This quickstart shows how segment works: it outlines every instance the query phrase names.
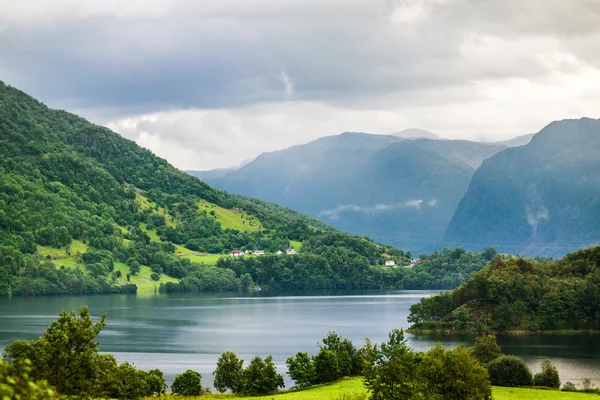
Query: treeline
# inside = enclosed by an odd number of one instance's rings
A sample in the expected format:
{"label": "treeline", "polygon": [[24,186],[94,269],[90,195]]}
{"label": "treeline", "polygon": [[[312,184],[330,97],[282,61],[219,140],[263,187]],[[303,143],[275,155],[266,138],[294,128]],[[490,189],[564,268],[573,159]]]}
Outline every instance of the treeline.
{"label": "treeline", "polygon": [[414,332],[435,330],[473,332],[540,331],[575,330],[600,330],[600,246],[571,253],[559,260],[536,260],[517,258],[504,259],[497,258],[481,271],[473,273],[467,282],[450,292],[427,298],[412,306],[409,321],[414,324],[411,328]]}

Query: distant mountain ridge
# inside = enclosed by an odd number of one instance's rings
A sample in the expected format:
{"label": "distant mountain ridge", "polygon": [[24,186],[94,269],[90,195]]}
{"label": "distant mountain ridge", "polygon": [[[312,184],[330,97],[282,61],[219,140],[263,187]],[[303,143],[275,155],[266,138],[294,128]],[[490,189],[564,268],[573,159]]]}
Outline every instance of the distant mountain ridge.
{"label": "distant mountain ridge", "polygon": [[567,252],[600,243],[600,120],[583,118],[578,120],[566,120],[553,122],[537,133],[527,145],[504,150],[484,162],[474,175],[465,196],[461,201],[445,235],[445,241],[463,244],[470,248],[480,248],[492,245],[502,251],[531,255],[561,256]]}
{"label": "distant mountain ridge", "polygon": [[[287,206],[318,218],[340,229],[373,237],[378,240],[417,251],[429,251],[438,247],[444,232],[459,202],[467,188],[472,175],[484,159],[506,148],[502,144],[420,138],[404,138],[395,135],[438,137],[426,131],[412,129],[392,135],[379,135],[351,132],[321,138],[303,145],[294,146],[287,149],[262,154],[250,163],[221,177],[204,177],[206,183],[229,192],[256,197]],[[204,173],[187,172],[202,178]]]}

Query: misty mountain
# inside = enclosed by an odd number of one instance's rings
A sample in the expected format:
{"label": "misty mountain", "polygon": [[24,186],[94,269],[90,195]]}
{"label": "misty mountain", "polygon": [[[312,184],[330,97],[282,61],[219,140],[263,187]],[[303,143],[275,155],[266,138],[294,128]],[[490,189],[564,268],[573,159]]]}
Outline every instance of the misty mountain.
{"label": "misty mountain", "polygon": [[422,129],[416,128],[411,128],[390,134],[393,136],[409,139],[425,138],[432,139],[439,139],[439,136],[434,133]]}
{"label": "misty mountain", "polygon": [[347,132],[339,135],[321,138],[304,145],[294,146],[284,150],[262,154],[250,163],[222,178],[206,178],[204,182],[229,192],[256,197],[290,207],[318,218],[340,229],[359,234],[368,235],[378,240],[418,252],[440,247],[440,242],[458,204],[465,192],[472,176],[483,160],[506,148],[500,144],[471,142],[458,140],[406,139],[397,136]]}
{"label": "misty mountain", "polygon": [[445,240],[452,243],[463,244],[470,248],[479,248],[491,245],[502,251],[527,255],[544,255],[555,256],[599,242],[600,238],[600,120],[583,118],[578,120],[565,120],[551,123],[534,136],[528,145],[504,150],[484,162],[474,175],[467,192],[461,201],[445,235]]}
{"label": "misty mountain", "polygon": [[508,147],[513,147],[522,146],[528,144],[531,140],[533,138],[534,134],[529,134],[520,136],[508,140],[497,142],[499,143],[507,146]]}

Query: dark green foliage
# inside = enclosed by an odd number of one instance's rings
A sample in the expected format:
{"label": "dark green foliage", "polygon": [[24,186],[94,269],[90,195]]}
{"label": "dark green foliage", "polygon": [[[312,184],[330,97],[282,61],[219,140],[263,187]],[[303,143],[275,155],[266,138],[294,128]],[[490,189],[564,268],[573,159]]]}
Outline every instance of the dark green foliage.
{"label": "dark green foliage", "polygon": [[282,376],[278,374],[271,356],[267,356],[264,360],[257,356],[252,359],[250,363],[243,372],[243,393],[249,396],[256,396],[267,395],[276,392],[280,388],[284,388],[284,381]]}
{"label": "dark green foliage", "polygon": [[600,226],[597,219],[600,209],[600,120],[583,118],[578,120],[566,120],[553,122],[536,134],[528,145],[505,150],[487,159],[474,174],[468,189],[458,206],[445,235],[445,241],[464,244],[473,250],[481,248],[481,244],[494,246],[502,252],[517,254],[559,257],[568,252],[596,244],[600,238]]}
{"label": "dark green foliage", "polygon": [[336,354],[332,351],[323,347],[316,356],[315,355],[313,360],[314,364],[316,383],[323,383],[332,382],[343,376],[340,371]]}
{"label": "dark green foliage", "polygon": [[181,374],[177,374],[172,385],[171,384],[171,389],[174,394],[179,394],[185,396],[196,396],[201,395],[204,391],[201,385],[201,376],[199,373],[192,370],[188,370]]}
{"label": "dark green foliage", "polygon": [[409,321],[414,324],[411,329],[435,329],[435,323],[447,330],[478,332],[497,332],[521,330],[600,330],[600,246],[571,253],[558,261],[515,258],[503,259],[497,258],[481,271],[473,273],[468,282],[450,292],[424,299],[412,306]]}
{"label": "dark green foliage", "polygon": [[485,365],[497,358],[501,356],[501,349],[497,344],[495,335],[484,335],[476,337],[474,346],[470,349],[472,357],[481,363],[481,364]]}
{"label": "dark green foliage", "polygon": [[496,386],[506,386],[511,387],[528,386],[532,386],[532,376],[531,372],[523,360],[516,356],[502,356],[490,362],[487,366],[491,383]]}
{"label": "dark green foliage", "polygon": [[298,387],[304,387],[310,385],[316,381],[316,375],[314,362],[306,352],[300,352],[295,355],[297,356],[290,357],[285,361],[288,368],[288,374]]}
{"label": "dark green foliage", "polygon": [[217,362],[217,367],[213,373],[214,377],[214,386],[218,391],[222,393],[228,390],[234,393],[243,393],[243,360],[238,359],[234,353],[230,352],[224,352]]}
{"label": "dark green foliage", "polygon": [[445,350],[440,343],[428,351],[424,359],[419,366],[419,376],[424,382],[428,399],[453,400],[489,400],[493,397],[487,370],[472,357],[469,351],[462,345],[452,350]]}
{"label": "dark green foliage", "polygon": [[560,381],[559,374],[556,368],[549,359],[545,359],[542,364],[541,372],[535,374],[533,378],[533,386],[539,386],[553,388],[560,388]]}

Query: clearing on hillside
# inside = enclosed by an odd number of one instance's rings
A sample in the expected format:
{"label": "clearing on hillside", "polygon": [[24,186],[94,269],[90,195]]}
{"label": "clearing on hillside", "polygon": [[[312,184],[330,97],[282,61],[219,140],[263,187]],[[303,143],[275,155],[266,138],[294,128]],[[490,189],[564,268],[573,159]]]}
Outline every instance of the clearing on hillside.
{"label": "clearing on hillside", "polygon": [[206,210],[209,215],[214,215],[218,222],[220,222],[223,229],[233,229],[245,232],[254,232],[264,229],[261,223],[257,218],[238,208],[232,209],[227,209],[206,201],[201,200],[198,204],[200,211]]}

